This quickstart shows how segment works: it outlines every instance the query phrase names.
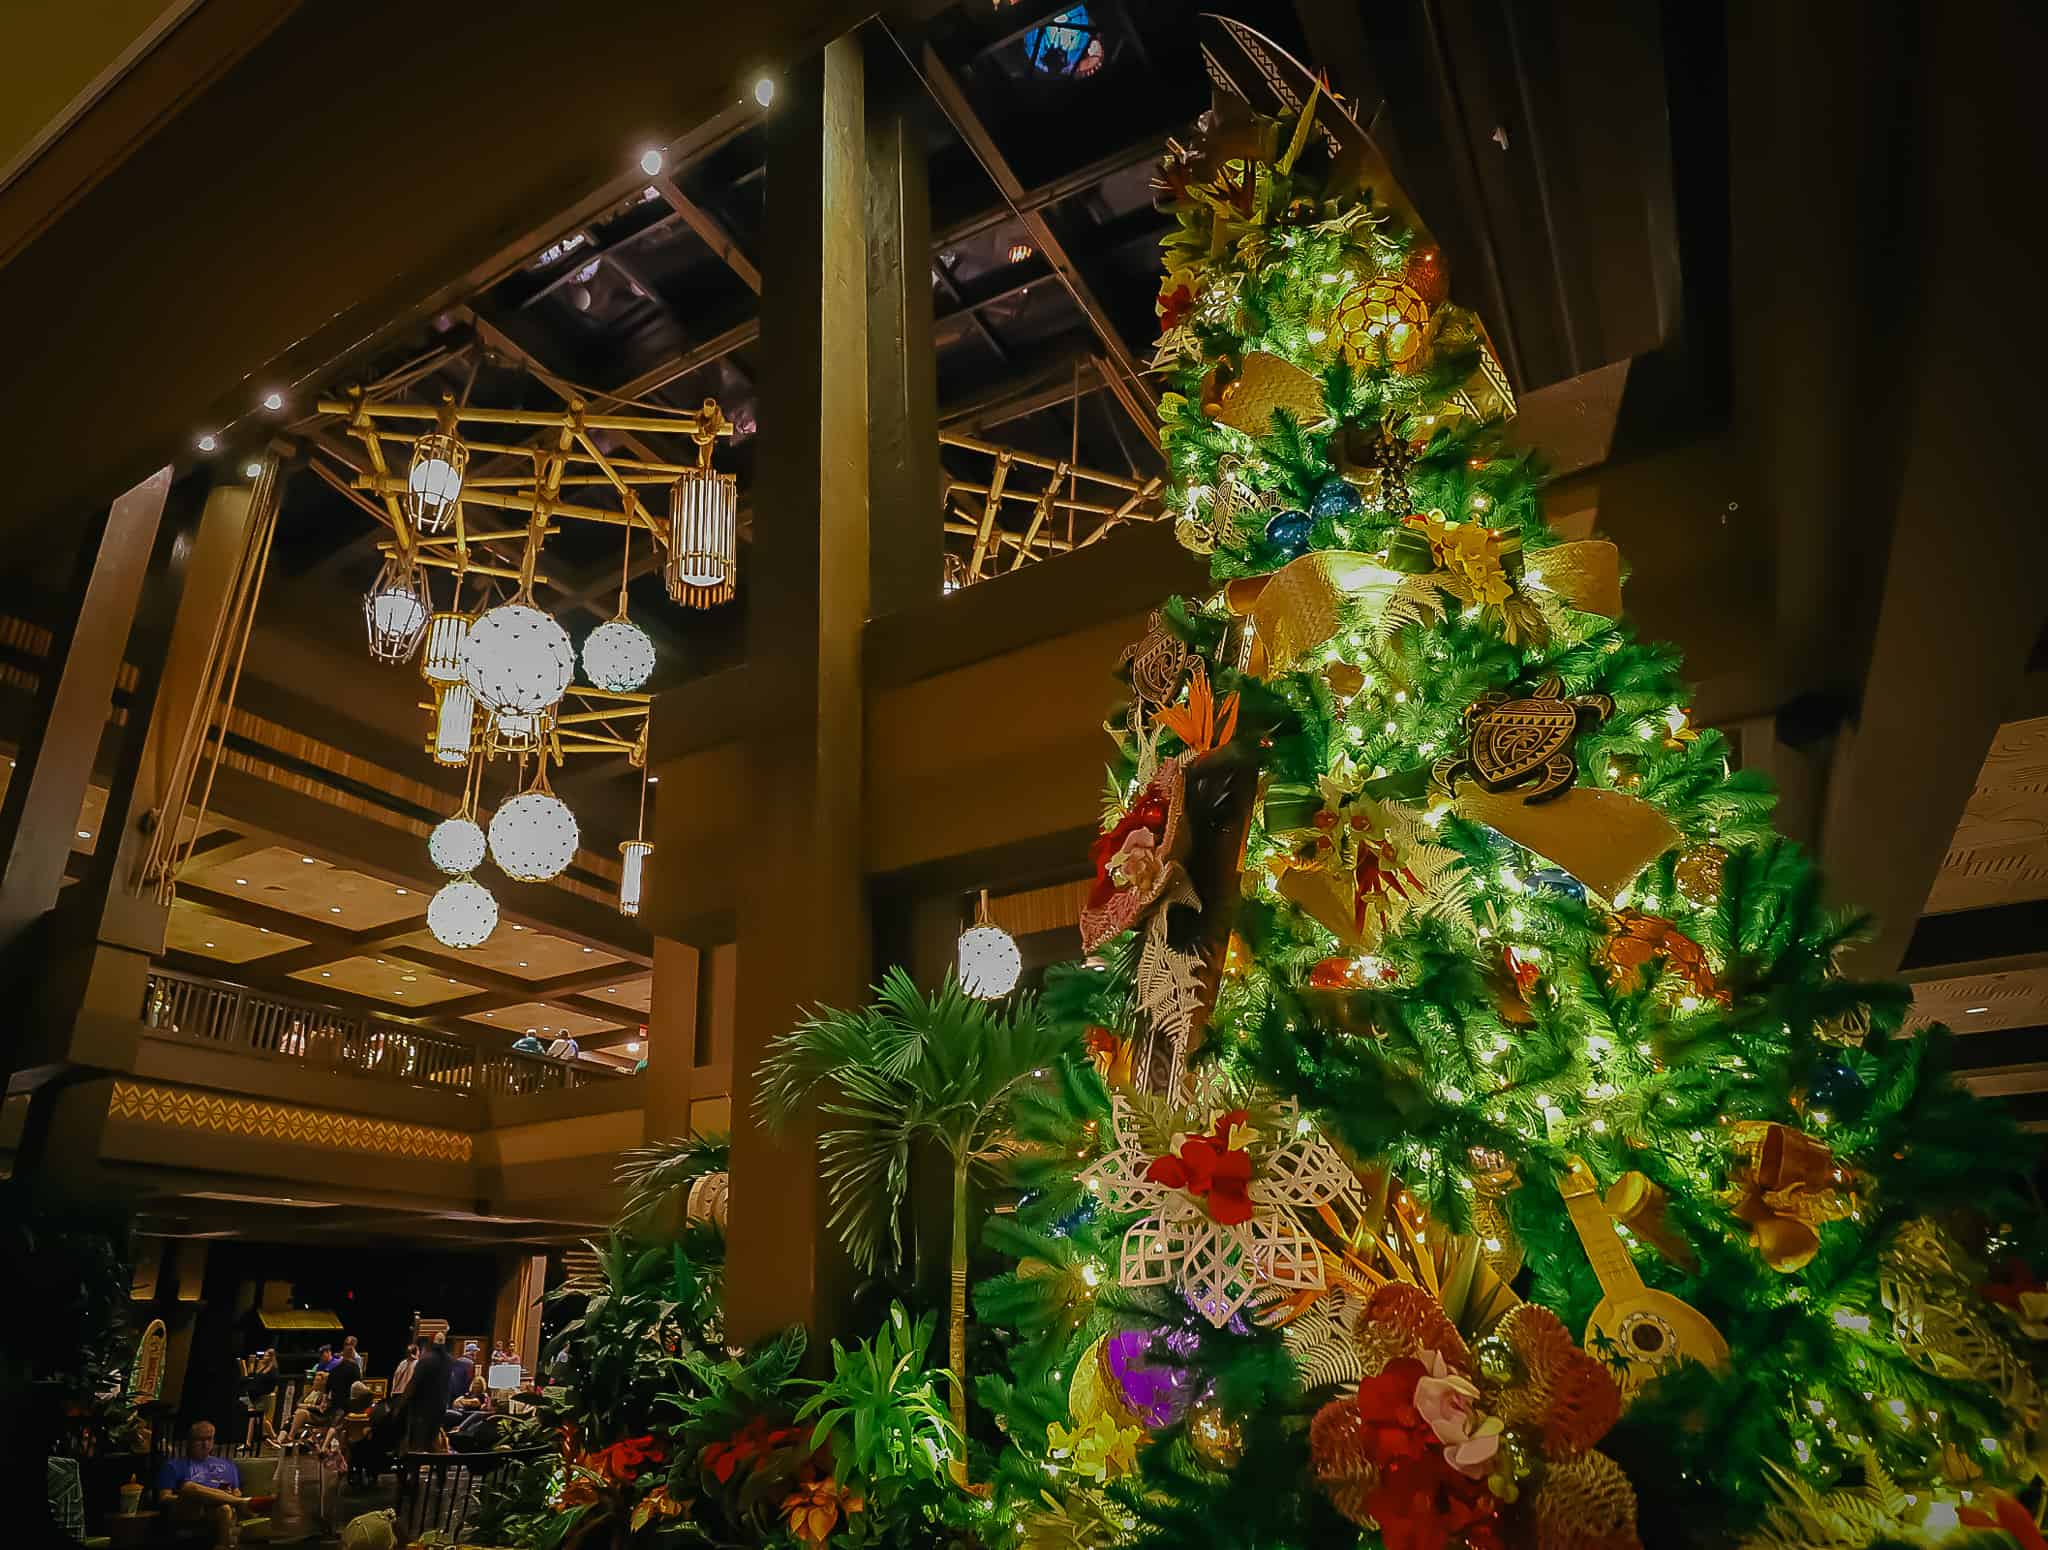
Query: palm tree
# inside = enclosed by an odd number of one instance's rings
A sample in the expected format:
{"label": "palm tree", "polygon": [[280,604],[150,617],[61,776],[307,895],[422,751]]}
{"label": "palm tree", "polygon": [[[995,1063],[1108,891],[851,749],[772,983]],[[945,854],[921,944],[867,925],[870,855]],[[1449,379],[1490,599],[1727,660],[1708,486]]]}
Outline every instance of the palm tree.
{"label": "palm tree", "polygon": [[[974,1165],[992,1163],[1004,1153],[1015,1096],[1080,1048],[1071,1030],[1050,1023],[1033,997],[1021,996],[1005,1006],[973,999],[950,974],[941,990],[927,998],[899,967],[876,988],[877,1003],[858,1011],[821,1010],[772,1043],[761,1067],[756,1105],[771,1127],[782,1127],[820,1087],[820,1112],[846,1122],[819,1135],[821,1164],[832,1207],[830,1222],[856,1263],[870,1275],[902,1264],[901,1225],[913,1143],[934,1141],[952,1160],[952,1192],[949,1362],[952,1370],[951,1419],[964,1439],[966,1423],[966,1299],[969,1179]],[[952,1461],[955,1482],[966,1485],[965,1457]]]}

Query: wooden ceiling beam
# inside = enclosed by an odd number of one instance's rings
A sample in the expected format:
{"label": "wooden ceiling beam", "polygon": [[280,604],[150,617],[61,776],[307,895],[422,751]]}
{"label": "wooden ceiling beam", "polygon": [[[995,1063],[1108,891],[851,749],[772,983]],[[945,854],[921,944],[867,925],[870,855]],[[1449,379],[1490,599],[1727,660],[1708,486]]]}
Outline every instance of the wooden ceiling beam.
{"label": "wooden ceiling beam", "polygon": [[672,213],[689,226],[715,255],[757,295],[761,293],[761,273],[741,249],[736,239],[718,218],[686,195],[671,176],[660,174],[650,180],[650,185],[669,203]]}
{"label": "wooden ceiling beam", "polygon": [[1043,214],[1043,206],[1026,208],[1029,195],[949,67],[929,42],[922,50],[923,75],[936,103],[994,182],[1009,207],[1014,210],[1041,254],[1100,338],[1111,367],[1108,385],[1155,451],[1161,445],[1156,402],[1132,353],[1065,245]]}

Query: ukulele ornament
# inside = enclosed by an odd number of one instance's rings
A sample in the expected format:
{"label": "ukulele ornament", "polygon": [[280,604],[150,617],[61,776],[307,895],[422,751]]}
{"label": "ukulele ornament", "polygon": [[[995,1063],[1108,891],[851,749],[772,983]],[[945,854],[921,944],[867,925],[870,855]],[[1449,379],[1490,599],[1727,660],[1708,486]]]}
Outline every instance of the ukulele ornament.
{"label": "ukulele ornament", "polygon": [[1714,1324],[1684,1300],[1645,1285],[1603,1202],[1596,1178],[1581,1160],[1572,1157],[1568,1174],[1560,1181],[1560,1192],[1604,1294],[1588,1320],[1582,1344],[1585,1350],[1605,1362],[1627,1401],[1642,1386],[1687,1359],[1717,1369],[1727,1366],[1729,1346]]}

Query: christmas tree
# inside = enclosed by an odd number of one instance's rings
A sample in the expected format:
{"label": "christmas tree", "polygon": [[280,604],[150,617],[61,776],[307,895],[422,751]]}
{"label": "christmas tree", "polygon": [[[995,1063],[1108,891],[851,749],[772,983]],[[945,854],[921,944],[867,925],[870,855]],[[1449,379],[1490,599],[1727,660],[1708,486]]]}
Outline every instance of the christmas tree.
{"label": "christmas tree", "polygon": [[982,1238],[1014,1264],[976,1287],[980,1407],[1005,1440],[993,1463],[995,1508],[1028,1545],[1769,1546],[2030,1541],[2046,1295],[2027,1143],[1947,1078],[1945,1030],[1904,1031],[1904,988],[1845,979],[1836,964],[1861,922],[1827,907],[1812,860],[1771,828],[1772,794],[1688,718],[1677,656],[1622,621],[1620,556],[1600,539],[1564,540],[1544,523],[1540,464],[1503,439],[1513,393],[1478,319],[1451,301],[1442,254],[1363,133],[1278,50],[1226,23],[1274,112],[1222,93],[1197,142],[1168,156],[1161,186],[1174,217],[1160,299],[1163,438],[1181,541],[1210,555],[1216,595],[1168,603],[1121,663],[1128,693],[1082,927],[1088,960],[1050,974],[1041,1011],[1087,1049],[1014,1103],[1021,1199]]}

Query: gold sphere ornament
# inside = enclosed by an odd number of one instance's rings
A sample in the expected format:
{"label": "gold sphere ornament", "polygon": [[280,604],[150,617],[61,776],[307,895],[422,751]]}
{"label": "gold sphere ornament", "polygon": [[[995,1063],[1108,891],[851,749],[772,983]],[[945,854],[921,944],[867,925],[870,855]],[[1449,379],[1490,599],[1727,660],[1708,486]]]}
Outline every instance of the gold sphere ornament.
{"label": "gold sphere ornament", "polygon": [[1695,908],[1704,909],[1714,906],[1719,900],[1728,853],[1724,847],[1713,843],[1703,843],[1686,849],[1674,865],[1673,878],[1680,897]]}
{"label": "gold sphere ornament", "polygon": [[1363,283],[1344,296],[1335,313],[1335,329],[1344,358],[1353,366],[1363,368],[1382,364],[1404,374],[1417,370],[1422,363],[1430,308],[1421,293],[1403,279],[1383,277]]}
{"label": "gold sphere ornament", "polygon": [[1234,1468],[1241,1459],[1243,1439],[1241,1426],[1229,1418],[1212,1399],[1205,1398],[1196,1402],[1188,1412],[1188,1437],[1191,1448],[1200,1460],[1214,1469],[1223,1470]]}
{"label": "gold sphere ornament", "polygon": [[1488,1335],[1472,1345],[1471,1352],[1476,1367],[1481,1377],[1491,1384],[1505,1387],[1519,1384],[1523,1380],[1522,1360],[1511,1342],[1499,1335]]}

